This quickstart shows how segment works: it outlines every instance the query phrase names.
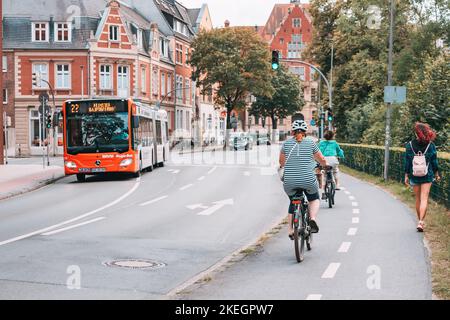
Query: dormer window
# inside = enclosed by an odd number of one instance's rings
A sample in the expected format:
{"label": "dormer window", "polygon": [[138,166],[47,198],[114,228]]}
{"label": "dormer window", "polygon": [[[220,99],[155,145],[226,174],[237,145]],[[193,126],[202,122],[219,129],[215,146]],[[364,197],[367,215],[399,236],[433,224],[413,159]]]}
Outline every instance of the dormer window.
{"label": "dormer window", "polygon": [[48,42],[49,40],[49,24],[46,22],[36,22],[32,23],[32,41],[35,42]]}
{"label": "dormer window", "polygon": [[70,42],[71,40],[71,26],[69,23],[65,22],[59,22],[55,23],[55,42]]}
{"label": "dormer window", "polygon": [[109,28],[109,40],[112,41],[119,41],[119,26],[113,25],[112,24]]}

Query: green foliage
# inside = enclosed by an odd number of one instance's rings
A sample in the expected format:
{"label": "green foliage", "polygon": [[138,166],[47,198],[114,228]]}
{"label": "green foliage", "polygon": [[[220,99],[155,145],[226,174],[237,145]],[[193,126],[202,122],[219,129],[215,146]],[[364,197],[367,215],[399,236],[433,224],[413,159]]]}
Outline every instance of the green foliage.
{"label": "green foliage", "polygon": [[[333,76],[334,88],[333,104],[338,138],[345,141],[384,144],[386,110],[383,99],[383,90],[387,82],[387,61],[389,25],[389,0],[312,0],[310,9],[314,25],[314,39],[306,54],[307,58],[318,64],[327,74],[330,70],[332,36],[335,51]],[[408,85],[408,101],[406,105],[393,107],[391,136],[394,145],[401,145],[411,138],[413,125],[417,121],[428,122],[438,133],[437,148],[448,150],[449,136],[448,73],[449,61],[442,49],[435,46],[437,39],[449,40],[450,28],[450,6],[448,1],[438,0],[406,0],[396,2],[394,37],[394,85]],[[368,7],[376,4],[381,10],[381,23],[378,29],[372,29],[367,26],[370,13]],[[327,103],[325,95],[323,103]]]}
{"label": "green foliage", "polygon": [[[192,44],[193,53],[191,54],[189,63],[194,67],[193,80],[197,82],[197,86],[202,88],[202,93],[206,93],[212,89],[216,88],[215,103],[226,107],[228,112],[228,120],[233,109],[239,109],[245,107],[248,94],[256,94],[270,97],[274,90],[271,84],[271,68],[269,52],[267,45],[256,33],[253,28],[224,28],[207,31],[202,31]],[[228,129],[230,129],[230,121],[227,121]]]}
{"label": "green foliage", "polygon": [[[384,147],[373,146],[353,145],[340,143],[340,145],[345,154],[345,159],[342,160],[342,164],[356,170],[361,171],[376,176],[383,177],[384,171]],[[439,155],[438,160],[442,179],[440,183],[434,183],[431,192],[431,197],[437,201],[443,204],[448,208],[450,208],[450,159]],[[404,181],[404,149],[396,148],[392,148],[390,151],[389,174],[390,179],[403,183]]]}
{"label": "green foliage", "polygon": [[303,96],[303,90],[301,90],[301,84],[299,78],[286,70],[287,69],[281,65],[277,71],[273,71],[272,85],[276,92],[270,97],[262,95],[255,95],[256,99],[250,110],[250,114],[255,116],[264,118],[269,117],[272,119],[273,129],[276,129],[277,121],[273,120],[278,119],[282,119],[301,111],[301,108],[304,103]]}

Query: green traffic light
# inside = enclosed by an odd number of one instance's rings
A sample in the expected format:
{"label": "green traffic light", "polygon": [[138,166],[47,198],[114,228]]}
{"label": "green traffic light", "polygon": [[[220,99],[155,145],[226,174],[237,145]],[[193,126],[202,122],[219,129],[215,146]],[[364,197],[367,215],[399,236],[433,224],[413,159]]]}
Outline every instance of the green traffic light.
{"label": "green traffic light", "polygon": [[279,66],[280,65],[276,63],[272,63],[272,69],[274,70],[278,70]]}

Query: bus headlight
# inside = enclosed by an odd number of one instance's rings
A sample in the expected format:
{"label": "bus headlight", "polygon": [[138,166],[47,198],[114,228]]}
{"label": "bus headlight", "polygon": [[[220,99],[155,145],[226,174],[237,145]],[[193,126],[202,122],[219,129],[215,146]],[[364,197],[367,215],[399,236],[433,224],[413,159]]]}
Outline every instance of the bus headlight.
{"label": "bus headlight", "polygon": [[70,161],[66,161],[68,162],[65,162],[66,167],[70,169],[76,169],[77,167],[77,166],[74,162]]}
{"label": "bus headlight", "polygon": [[125,159],[121,161],[120,165],[121,167],[125,167],[131,165],[133,161],[132,159]]}

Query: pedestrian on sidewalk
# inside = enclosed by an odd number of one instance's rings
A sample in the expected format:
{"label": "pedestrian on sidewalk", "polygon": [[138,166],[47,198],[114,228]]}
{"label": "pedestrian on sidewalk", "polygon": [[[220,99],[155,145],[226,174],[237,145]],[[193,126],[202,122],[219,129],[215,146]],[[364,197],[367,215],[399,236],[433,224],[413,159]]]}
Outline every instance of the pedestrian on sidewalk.
{"label": "pedestrian on sidewalk", "polygon": [[405,185],[413,187],[416,200],[416,211],[418,219],[418,223],[417,230],[423,233],[425,225],[424,221],[427,213],[428,202],[430,190],[434,181],[439,182],[441,178],[439,172],[436,147],[433,142],[436,138],[436,134],[428,124],[417,122],[415,125],[415,138],[406,144],[405,163]]}

